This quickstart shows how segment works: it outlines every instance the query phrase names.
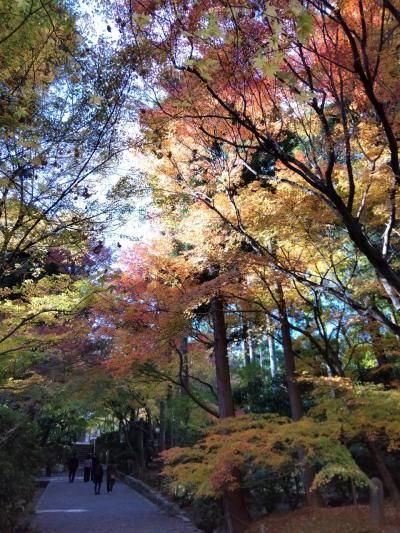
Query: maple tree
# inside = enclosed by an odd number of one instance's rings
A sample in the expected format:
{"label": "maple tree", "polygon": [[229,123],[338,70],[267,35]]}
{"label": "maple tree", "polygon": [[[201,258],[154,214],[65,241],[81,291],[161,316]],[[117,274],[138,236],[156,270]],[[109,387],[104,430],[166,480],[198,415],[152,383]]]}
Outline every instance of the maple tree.
{"label": "maple tree", "polygon": [[[369,364],[384,380],[389,354],[392,369],[396,367],[398,306],[396,193],[399,176],[396,135],[396,70],[391,66],[398,29],[395,6],[370,2],[343,2],[334,7],[328,2],[250,2],[237,7],[223,2],[161,3],[133,1],[116,5],[117,21],[126,47],[135,42],[145,97],[141,117],[144,149],[148,152],[145,173],[166,232],[178,243],[176,265],[183,266],[178,257],[193,265],[212,266],[231,279],[217,287],[230,306],[240,308],[243,337],[247,345],[245,359],[249,363],[254,341],[249,341],[247,316],[259,328],[260,317],[268,316],[267,336],[270,341],[281,343],[293,420],[300,421],[305,407],[295,369],[306,370],[316,375],[362,376]],[[208,303],[214,299],[218,292],[206,294]],[[152,297],[158,301],[161,286]],[[382,331],[386,348],[382,351]]]}
{"label": "maple tree", "polygon": [[[342,391],[339,398],[326,397],[299,422],[289,424],[287,419],[274,415],[256,415],[234,418],[226,422],[220,422],[209,430],[204,440],[193,448],[176,448],[164,453],[169,466],[165,470],[166,475],[172,476],[175,483],[182,483],[200,495],[215,494],[235,482],[232,471],[239,466],[247,475],[265,463],[271,468],[278,471],[296,470],[296,451],[300,443],[304,445],[309,460],[319,466],[319,471],[313,482],[315,488],[329,483],[336,475],[343,479],[349,478],[362,485],[368,483],[368,477],[360,470],[345,445],[355,440],[367,441],[373,443],[387,431],[387,445],[394,450],[398,445],[398,426],[396,422],[389,428],[386,418],[397,391],[383,392],[380,388],[370,387],[355,387],[339,379],[335,382],[330,380],[328,388]],[[398,489],[389,478],[389,490],[393,490],[393,497],[398,498]],[[321,380],[317,389],[317,394],[327,385]],[[370,417],[372,409],[375,414],[373,424]]]}
{"label": "maple tree", "polygon": [[[372,2],[360,3],[355,13],[350,2],[335,10],[327,2],[267,4],[257,2],[237,9],[219,2],[207,3],[207,11],[200,1],[189,9],[176,10],[173,6],[130,2],[132,24],[123,28],[127,41],[132,34],[142,45],[142,74],[147,81],[148,95],[157,107],[143,113],[144,123],[151,125],[148,138],[159,158],[174,156],[171,139],[188,149],[185,164],[208,156],[199,151],[199,139],[219,153],[232,152],[235,160],[230,173],[217,180],[202,173],[204,184],[209,183],[212,191],[219,184],[231,207],[229,215],[221,209],[225,222],[235,228],[258,253],[269,256],[279,268],[298,281],[336,295],[362,312],[366,312],[397,332],[397,325],[370,302],[353,299],[348,287],[334,286],[323,276],[313,277],[301,270],[295,272],[284,264],[278,252],[268,251],[268,242],[253,235],[251,225],[242,216],[235,181],[260,183],[272,193],[276,189],[317,207],[324,215],[322,234],[345,232],[345,236],[371,265],[392,305],[396,308],[398,284],[395,271],[395,195],[398,165],[395,147],[395,94],[396,74],[385,62],[394,52],[396,23],[385,7]],[[178,177],[197,198],[217,211],[205,189],[201,191],[180,167]],[[130,15],[123,7],[120,21]]]}
{"label": "maple tree", "polygon": [[[33,477],[41,461],[36,461],[40,446],[46,447],[49,442],[39,426],[46,418],[51,441],[69,441],[68,432],[74,439],[85,424],[75,433],[62,423],[62,411],[54,404],[49,408],[49,389],[71,376],[71,366],[77,365],[92,325],[86,318],[95,288],[93,278],[99,279],[111,258],[101,234],[105,227],[120,223],[128,209],[125,193],[130,187],[129,169],[123,178],[116,177],[103,192],[103,201],[99,201],[99,182],[127,147],[127,136],[117,132],[128,83],[126,75],[112,76],[120,61],[104,41],[85,41],[82,35],[87,30],[77,22],[79,11],[71,2],[23,0],[16,2],[1,2],[0,59],[0,393],[2,408],[1,421],[5,434],[1,452],[3,462],[8,452],[8,467],[3,468],[2,485],[10,488],[9,501],[1,517],[2,530],[11,530],[18,515],[27,510],[26,503],[33,492]],[[55,436],[57,424],[64,434]],[[72,341],[72,330],[81,337]],[[23,468],[15,472],[18,462]],[[21,435],[25,427],[26,439]]]}
{"label": "maple tree", "polygon": [[[262,278],[257,283],[257,277],[243,290],[243,275],[231,274],[220,275],[200,284],[198,277],[205,265],[198,262],[199,248],[187,246],[181,253],[170,253],[176,245],[165,237],[154,243],[148,249],[136,247],[126,263],[122,273],[111,281],[114,289],[123,290],[119,298],[112,297],[103,309],[109,312],[108,325],[104,330],[115,344],[109,366],[119,377],[135,369],[137,379],[144,375],[148,378],[158,375],[161,379],[179,386],[187,393],[193,392],[182,379],[182,362],[177,341],[183,335],[198,336],[188,318],[194,319],[200,302],[211,302],[215,294],[222,293],[226,300],[233,302],[235,296],[242,305],[241,314],[245,308],[243,302],[251,303],[254,312],[256,306],[268,312],[267,301],[270,296]],[[332,430],[340,399],[330,396],[329,386],[347,389],[351,381],[341,381],[340,372],[337,381],[328,381],[322,396],[318,399],[314,413],[316,418],[310,420],[311,413],[307,412],[306,420],[297,426],[302,428],[304,440],[294,428],[295,435],[289,450],[290,462],[285,462],[285,469],[290,468],[297,473],[306,459],[316,470],[314,488],[330,483],[338,475],[365,484],[366,479],[355,463],[345,444],[357,438],[371,447],[371,443],[362,432],[356,434],[351,432],[359,428],[360,412],[354,412],[354,420],[347,417],[351,435],[348,441],[343,441],[343,447],[332,449],[321,428],[318,432],[320,422],[319,413],[327,401],[331,406],[326,429],[327,433]],[[205,454],[203,440],[198,445],[199,451],[195,462],[187,462],[189,451],[178,449],[164,456],[171,459],[171,466],[166,469],[166,476],[176,478],[176,486],[184,485],[191,495],[198,482],[202,487],[208,480],[207,467],[214,472],[225,469],[218,491],[196,492],[198,498],[211,494],[218,495],[227,488],[231,491],[241,485],[232,478],[232,468],[241,464],[240,477],[246,484],[247,475],[251,476],[254,470],[244,471],[242,462],[238,462],[229,452],[231,444],[227,444],[223,428],[219,451],[217,456],[215,438],[210,443],[210,452],[212,459]],[[363,393],[381,413],[380,424],[384,431],[389,430],[385,421],[387,417],[382,406],[378,407],[381,390],[366,387]],[[245,451],[240,435],[242,430],[244,439],[246,425],[240,416],[235,423],[236,431],[231,440],[237,443],[237,450]],[[396,489],[380,455],[379,448],[374,447],[379,456],[374,458],[382,470],[382,477],[396,496]],[[235,306],[229,303],[227,316],[232,315],[228,320],[229,327],[238,332],[238,321]],[[265,449],[257,448],[253,457],[262,457],[269,469],[274,467],[268,463],[269,452]],[[295,405],[294,418],[297,422],[303,409],[301,396]],[[305,335],[294,339],[293,344],[299,349],[310,337]],[[305,357],[306,368],[317,375],[321,375],[321,366],[308,366]],[[193,369],[194,361],[189,358],[189,382],[194,383]],[[301,317],[294,315],[296,320],[291,329],[301,331]],[[229,393],[222,400],[223,410],[233,400]],[[218,378],[209,374],[207,379],[218,388]],[[271,317],[280,324],[279,311],[271,311]],[[295,453],[301,445],[305,450],[296,461]],[[369,406],[363,406],[366,420],[372,412]],[[299,384],[294,373],[289,376],[298,390]],[[235,360],[232,350],[233,337],[229,342],[231,362]],[[381,442],[382,436],[378,430],[372,439]],[[254,274],[253,265],[246,260],[246,267]],[[274,432],[269,424],[265,429],[267,436]],[[302,355],[294,353],[297,363],[302,362]],[[389,392],[385,401],[389,405],[393,398]],[[210,310],[202,304],[202,312],[208,314]],[[283,433],[279,430],[276,443],[281,439]],[[260,262],[256,255],[256,267],[260,269]],[[353,402],[349,387],[349,406]],[[262,431],[257,429],[260,439],[264,439]],[[245,453],[242,460],[247,464],[248,457]],[[203,252],[211,247],[209,240]],[[337,462],[343,460],[345,464],[339,467]],[[147,368],[145,364],[151,364],[152,372]],[[308,439],[318,439],[311,445]],[[311,450],[316,451],[311,462]],[[188,221],[187,214],[183,219],[185,225]],[[203,406],[208,412],[209,403]],[[286,435],[289,430],[285,427],[283,431]],[[198,358],[198,352],[190,355]],[[291,293],[286,289],[288,299]],[[197,463],[199,456],[203,461]],[[261,467],[259,462],[254,468]],[[285,342],[282,335],[280,342]]]}
{"label": "maple tree", "polygon": [[[63,322],[69,322],[88,305],[93,288],[83,280],[96,271],[98,276],[110,258],[110,253],[105,246],[101,231],[119,224],[129,210],[125,194],[132,186],[129,168],[122,178],[115,177],[99,198],[99,189],[106,173],[127,148],[129,138],[118,129],[123,103],[127,99],[128,73],[119,68],[120,60],[103,39],[86,41],[81,34],[90,35],[81,20],[78,32],[77,20],[81,13],[71,5],[58,2],[23,1],[2,5],[2,26],[0,40],[1,68],[0,186],[0,353],[2,382],[10,376],[23,374],[24,370],[48,354],[49,348],[63,337]],[[119,78],[113,75],[116,69],[120,72]]]}
{"label": "maple tree", "polygon": [[[18,407],[32,420],[47,450],[71,439],[92,420],[104,427],[99,449],[112,449],[125,470],[147,480],[147,463],[161,452],[165,482],[177,498],[197,504],[221,501],[227,531],[240,532],[250,523],[249,510],[258,494],[271,511],[276,501],[290,505],[330,498],[329,491],[351,487],[352,500],[377,472],[392,499],[399,500],[398,480],[393,470],[399,443],[398,405],[400,281],[398,271],[398,68],[399,10],[391,0],[344,0],[335,4],[325,0],[252,0],[239,5],[219,0],[173,1],[124,0],[105,5],[107,34],[119,33],[118,41],[82,39],[78,12],[71,3],[24,1],[2,5],[5,22],[0,32],[0,186],[1,249],[0,260],[0,395],[9,410]],[[145,203],[145,215],[157,228],[144,242],[122,250],[111,271],[112,254],[104,242],[133,206]],[[138,175],[114,179],[114,166],[130,146]],[[6,412],[6,425],[14,431],[13,416]]]}
{"label": "maple tree", "polygon": [[[112,212],[122,209],[121,198],[116,198],[111,188],[103,206],[95,196],[96,181],[126,147],[123,136],[117,137],[116,125],[127,83],[125,78],[119,83],[112,77],[112,58],[99,46],[90,48],[83,43],[74,26],[74,15],[55,2],[44,5],[39,2],[18,2],[8,10],[3,8],[8,17],[2,30],[4,34],[0,44],[2,52],[2,85],[1,178],[2,193],[0,206],[1,226],[1,287],[15,286],[28,278],[35,279],[45,274],[54,273],[52,255],[63,255],[66,269],[69,255],[72,270],[74,261],[104,227]],[[99,77],[98,69],[110,70],[110,77]],[[112,101],[107,100],[112,91]]]}

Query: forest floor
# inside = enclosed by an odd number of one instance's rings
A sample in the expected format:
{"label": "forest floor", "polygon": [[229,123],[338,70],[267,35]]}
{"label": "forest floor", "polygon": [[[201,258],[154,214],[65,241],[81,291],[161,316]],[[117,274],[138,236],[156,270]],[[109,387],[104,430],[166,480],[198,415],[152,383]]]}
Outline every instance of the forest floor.
{"label": "forest floor", "polygon": [[385,506],[385,524],[377,528],[372,527],[369,518],[369,505],[363,505],[325,508],[315,509],[305,508],[285,513],[273,513],[267,517],[258,520],[248,529],[246,533],[362,533],[400,533],[400,508],[388,503]]}

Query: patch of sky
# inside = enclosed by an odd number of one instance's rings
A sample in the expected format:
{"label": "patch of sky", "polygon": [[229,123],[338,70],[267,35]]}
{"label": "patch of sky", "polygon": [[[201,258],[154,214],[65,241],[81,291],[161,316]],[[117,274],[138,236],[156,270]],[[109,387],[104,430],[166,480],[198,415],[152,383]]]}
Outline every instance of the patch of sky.
{"label": "patch of sky", "polygon": [[[152,202],[150,193],[146,188],[141,175],[141,159],[128,148],[105,173],[93,176],[90,182],[90,193],[100,204],[105,202],[117,187],[122,178],[129,176],[134,190],[131,197],[127,199],[128,207],[117,223],[110,224],[103,234],[105,245],[112,248],[115,253],[115,260],[118,265],[119,252],[123,252],[131,246],[133,242],[149,242],[158,231],[154,221],[147,216]],[[87,43],[94,46],[104,43],[116,50],[121,46],[121,35],[117,24],[109,14],[103,4],[92,0],[81,0],[77,3],[73,2],[77,20],[77,27],[82,39]],[[128,117],[126,123],[120,126],[123,134],[127,137],[136,137],[139,133],[139,124]],[[143,88],[141,80],[136,76],[135,85]],[[79,200],[83,203],[84,199]]]}

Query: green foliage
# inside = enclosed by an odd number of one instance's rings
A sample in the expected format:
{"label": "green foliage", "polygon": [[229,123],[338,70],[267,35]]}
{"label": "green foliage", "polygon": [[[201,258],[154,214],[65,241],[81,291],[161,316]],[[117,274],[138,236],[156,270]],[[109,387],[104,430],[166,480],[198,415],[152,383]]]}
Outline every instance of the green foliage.
{"label": "green foliage", "polygon": [[248,413],[264,413],[269,412],[281,414],[283,416],[290,416],[290,410],[287,392],[286,381],[284,376],[278,375],[273,378],[267,370],[260,367],[256,362],[252,364],[235,370],[234,375],[235,376],[233,392],[236,406],[243,409]]}
{"label": "green foliage", "polygon": [[87,415],[87,407],[74,400],[70,400],[61,394],[56,394],[41,406],[37,419],[37,423],[40,429],[41,445],[49,447],[66,444],[69,445],[82,437],[88,424]]}
{"label": "green foliage", "polygon": [[31,373],[35,366],[51,357],[55,357],[62,345],[66,346],[71,339],[71,326],[74,319],[76,328],[79,328],[79,318],[88,308],[94,297],[95,289],[87,280],[73,280],[68,274],[46,276],[36,281],[30,280],[24,281],[21,286],[9,290],[6,298],[0,298],[0,312],[4,318],[0,321],[0,385],[7,384],[8,380],[19,380],[29,378]]}
{"label": "green foliage", "polygon": [[200,439],[203,434],[204,428],[207,424],[206,414],[201,410],[193,405],[192,400],[183,394],[176,394],[168,401],[167,418],[167,425],[174,428],[174,445],[179,446],[189,446],[193,445]]}
{"label": "green foliage", "polygon": [[25,416],[16,412],[5,406],[0,406],[0,498],[1,502],[0,511],[0,530],[5,532],[12,531],[17,521],[27,510],[27,506],[33,494],[34,488],[34,476],[37,472],[40,462],[40,450],[38,444],[38,434],[37,427]]}
{"label": "green foliage", "polygon": [[193,519],[196,525],[201,531],[205,531],[206,533],[210,533],[214,531],[223,524],[223,512],[221,503],[213,498],[199,498],[192,502],[192,513]]}

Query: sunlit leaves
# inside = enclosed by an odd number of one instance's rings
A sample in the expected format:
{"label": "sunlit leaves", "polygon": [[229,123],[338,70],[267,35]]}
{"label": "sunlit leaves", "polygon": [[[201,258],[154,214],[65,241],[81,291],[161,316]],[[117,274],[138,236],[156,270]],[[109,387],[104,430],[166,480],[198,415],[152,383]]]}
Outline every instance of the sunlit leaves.
{"label": "sunlit leaves", "polygon": [[298,16],[296,20],[297,24],[297,29],[300,42],[305,42],[309,36],[313,33],[313,28],[314,28],[312,16],[307,11],[303,10]]}
{"label": "sunlit leaves", "polygon": [[[400,414],[397,408],[392,414],[392,423],[388,423],[386,416],[387,410],[398,395],[395,391],[384,392],[375,387],[351,387],[338,381],[332,386],[343,393],[337,398],[331,395],[327,395],[325,416],[321,419],[321,409],[317,408],[314,413],[295,423],[291,423],[285,418],[272,415],[255,415],[236,418],[220,422],[210,429],[207,436],[191,450],[178,448],[168,451],[165,455],[167,462],[166,475],[172,477],[171,486],[182,484],[195,492],[197,496],[221,494],[223,490],[229,487],[231,482],[230,472],[232,468],[239,468],[244,479],[255,467],[267,466],[277,473],[284,473],[289,468],[293,472],[302,465],[297,463],[295,452],[299,445],[304,446],[308,460],[315,465],[317,471],[313,486],[314,490],[329,483],[334,479],[351,480],[357,485],[364,486],[368,485],[368,479],[356,463],[345,445],[357,438],[364,442],[370,439],[375,440],[383,432],[388,436],[390,449],[400,445]],[[324,383],[325,391],[329,390],[329,383]]]}

